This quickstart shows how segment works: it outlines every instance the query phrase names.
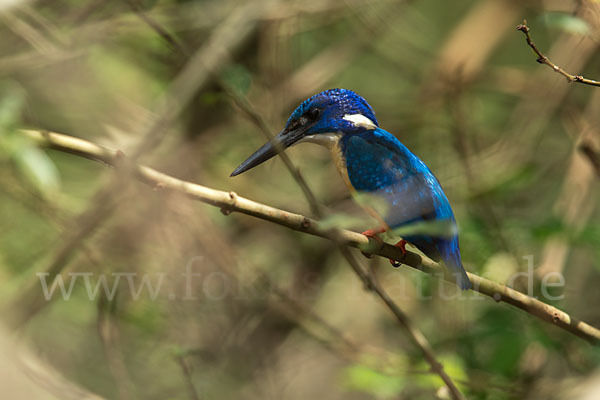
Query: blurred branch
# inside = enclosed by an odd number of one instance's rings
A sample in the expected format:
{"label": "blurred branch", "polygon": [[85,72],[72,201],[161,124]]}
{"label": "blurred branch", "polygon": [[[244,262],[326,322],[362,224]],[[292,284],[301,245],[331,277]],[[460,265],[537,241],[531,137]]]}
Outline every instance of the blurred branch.
{"label": "blurred branch", "polygon": [[[198,91],[208,82],[208,78],[230,60],[231,55],[254,30],[263,7],[252,3],[238,9],[230,14],[220,25],[215,28],[210,37],[200,49],[198,49],[171,83],[166,94],[159,99],[155,108],[156,117],[147,121],[141,129],[139,143],[130,151],[131,159],[135,160],[149,151],[157,147],[166,136],[165,132],[182,112]],[[96,230],[110,219],[116,207],[117,201],[115,194],[123,193],[123,185],[130,173],[134,173],[128,164],[122,164],[122,173],[103,185],[96,191],[86,210],[74,218],[71,229],[67,231],[68,236],[60,244],[50,262],[44,269],[52,277],[58,275],[68,264],[78,249]],[[22,325],[48,304],[38,290],[37,281],[32,281],[29,290],[23,290],[23,295],[17,299],[16,304],[28,303],[27,313],[14,321],[16,325]]]}
{"label": "blurred branch", "polygon": [[504,251],[511,254],[516,259],[512,247],[502,232],[502,224],[493,207],[491,199],[485,194],[477,197],[473,197],[473,194],[477,193],[480,186],[480,177],[481,171],[477,170],[476,174],[472,160],[472,156],[473,152],[470,147],[469,138],[469,121],[463,105],[465,84],[461,70],[457,70],[454,80],[449,80],[447,94],[447,105],[450,111],[451,117],[453,122],[451,131],[454,137],[453,143],[455,150],[459,155],[458,159],[462,166],[465,173],[466,184],[471,198],[476,198],[480,201],[476,202],[470,202],[469,207],[472,212],[486,224],[485,233]]}
{"label": "blurred branch", "polygon": [[[471,83],[486,67],[486,62],[494,55],[504,36],[508,34],[514,25],[514,20],[523,13],[524,2],[507,0],[483,0],[475,2],[462,19],[452,29],[448,34],[448,38],[438,53],[434,74],[444,77],[453,76],[456,70],[460,69],[464,80]],[[441,80],[425,80],[425,93],[431,86],[435,86]],[[495,29],[488,29],[491,25]]]}
{"label": "blurred branch", "polygon": [[173,49],[177,50],[181,52],[187,57],[189,57],[189,53],[175,37],[166,29],[152,17],[146,13],[137,0],[126,0],[130,7],[139,18],[151,28],[156,31],[167,44]]}
{"label": "blurred branch", "polygon": [[592,165],[597,175],[600,179],[600,153],[593,148],[591,144],[587,142],[583,142],[579,147],[579,149],[588,159]]}
{"label": "blurred branch", "polygon": [[594,189],[597,182],[595,169],[586,157],[585,153],[579,151],[579,143],[591,146],[595,142],[598,106],[600,106],[600,91],[593,91],[583,115],[577,117],[578,121],[571,123],[565,122],[565,130],[575,139],[574,148],[565,167],[565,173],[561,185],[561,189],[552,206],[552,214],[560,223],[561,229],[546,238],[541,255],[541,260],[535,272],[538,277],[542,278],[550,274],[562,273],[567,265],[569,255],[576,244],[569,238],[579,236],[589,223],[597,204],[597,195]]}
{"label": "blurred branch", "polygon": [[[239,196],[233,192],[227,192],[211,189],[194,183],[183,181],[145,166],[133,164],[135,176],[140,180],[156,189],[167,189],[179,192],[193,199],[221,208],[224,214],[238,212],[278,224],[300,232],[330,239],[331,231],[319,228],[319,222],[301,215],[292,213],[262,204]],[[590,342],[597,345],[600,341],[600,330],[550,305],[515,290],[471,273],[467,273],[473,285],[473,290],[492,298],[497,302],[505,302]],[[404,257],[400,249],[387,243],[381,244],[376,240],[348,230],[338,230],[337,236],[344,244],[371,252],[385,258],[401,259],[404,264],[424,272],[440,276],[454,284],[454,278],[440,264],[421,258],[418,254],[408,251]],[[124,157],[122,152],[108,149],[84,140],[57,133],[29,130],[21,132],[39,145],[77,155],[109,165],[117,166]]]}
{"label": "blurred branch", "polygon": [[131,399],[135,392],[129,372],[126,365],[120,343],[120,332],[115,320],[116,319],[111,309],[114,305],[105,296],[101,296],[98,304],[97,313],[97,329],[98,333],[109,371],[115,383],[119,399]]}
{"label": "blurred branch", "polygon": [[188,388],[188,392],[191,400],[200,400],[200,398],[195,387],[193,383],[191,370],[185,358],[185,354],[180,354],[176,356],[176,360],[182,372],[185,381]]}
{"label": "blurred branch", "polygon": [[[11,365],[11,371],[20,371],[26,379],[25,383],[34,387],[38,387],[43,390],[38,396],[24,395],[20,395],[13,392],[9,383],[9,379],[13,384],[13,377],[3,372],[2,376],[3,382],[2,388],[4,393],[11,393],[6,396],[13,398],[30,398],[34,397],[48,399],[79,400],[105,400],[106,398],[79,384],[75,383],[72,376],[66,377],[64,371],[59,370],[56,365],[56,360],[47,356],[43,356],[40,351],[34,351],[26,346],[21,340],[10,342],[10,347],[6,347],[9,343],[3,343],[2,350],[3,360]],[[14,339],[22,339],[24,336],[10,335]],[[7,337],[8,333],[1,332],[1,335]]]}
{"label": "blurred branch", "polygon": [[40,53],[44,54],[56,51],[56,46],[42,34],[41,34],[29,24],[22,19],[17,17],[16,15],[10,12],[5,12],[0,14],[0,20],[7,25],[9,29],[29,43],[30,45]]}
{"label": "blurred branch", "polygon": [[539,50],[533,41],[530,33],[530,29],[527,25],[526,19],[525,21],[524,19],[523,24],[520,24],[515,28],[525,34],[527,44],[531,47],[538,57],[537,62],[548,66],[558,73],[565,77],[569,83],[574,82],[582,83],[593,86],[600,86],[600,82],[593,80],[585,78],[580,75],[573,75],[567,72],[563,69],[557,65],[553,63],[550,59]]}
{"label": "blurred branch", "polygon": [[[277,297],[276,305],[286,304],[292,312],[288,318],[294,319],[299,328],[329,349],[341,354],[343,358],[358,362],[358,357],[348,357],[349,352],[355,355],[360,354],[362,349],[359,345],[347,337],[345,333],[328,322],[314,311],[307,307],[301,302],[297,300],[286,291],[272,283],[272,287],[273,291]],[[318,336],[311,331],[299,321],[300,317],[304,317],[318,325],[323,329],[332,340],[328,340]]]}

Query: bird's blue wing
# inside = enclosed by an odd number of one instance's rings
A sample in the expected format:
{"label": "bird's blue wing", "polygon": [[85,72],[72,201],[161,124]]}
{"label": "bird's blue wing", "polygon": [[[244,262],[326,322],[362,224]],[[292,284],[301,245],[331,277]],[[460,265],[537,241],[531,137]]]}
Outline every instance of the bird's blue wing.
{"label": "bird's blue wing", "polygon": [[425,164],[392,135],[381,129],[377,129],[346,136],[342,140],[342,150],[346,163],[349,179],[355,190],[360,193],[368,193],[384,200],[388,210],[381,210],[385,222],[392,228],[423,220],[446,219],[453,220],[453,215],[447,199],[441,188],[440,184]]}
{"label": "bird's blue wing", "polygon": [[442,259],[453,272],[459,273],[459,282],[462,288],[470,287],[460,259],[454,216],[448,200],[435,176],[423,162],[390,133],[379,128],[374,130],[367,130],[342,137],[340,145],[342,154],[345,160],[349,181],[358,193],[366,193],[383,201],[373,207],[390,228],[395,228],[425,222],[450,225],[454,232],[446,235],[429,232],[407,234],[402,236],[435,261]]}

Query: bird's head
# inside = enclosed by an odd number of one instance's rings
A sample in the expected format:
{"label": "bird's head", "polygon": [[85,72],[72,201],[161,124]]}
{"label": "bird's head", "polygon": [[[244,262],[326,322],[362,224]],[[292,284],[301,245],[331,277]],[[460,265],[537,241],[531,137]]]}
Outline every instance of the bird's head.
{"label": "bird's head", "polygon": [[307,99],[296,108],[289,118],[283,130],[270,141],[266,143],[234,170],[231,176],[236,176],[266,161],[285,149],[299,142],[311,142],[326,144],[335,136],[349,134],[367,129],[374,129],[378,127],[378,123],[375,117],[374,112],[366,100],[351,90],[343,89],[329,89]]}

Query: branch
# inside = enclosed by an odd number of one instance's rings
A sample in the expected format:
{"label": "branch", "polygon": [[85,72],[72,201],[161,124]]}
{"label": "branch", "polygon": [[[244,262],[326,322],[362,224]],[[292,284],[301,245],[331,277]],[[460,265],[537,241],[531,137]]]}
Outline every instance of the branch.
{"label": "branch", "polygon": [[[142,165],[134,164],[130,166],[139,180],[157,189],[171,190],[179,192],[190,198],[218,207],[226,214],[238,212],[268,221],[298,231],[325,238],[331,239],[331,230],[321,229],[318,222],[305,216],[285,211],[244,198],[233,192],[221,191],[178,179]],[[593,344],[600,344],[600,330],[584,322],[574,318],[557,308],[515,290],[472,273],[467,273],[473,285],[473,290],[489,297],[498,302],[504,302],[520,309],[579,337]],[[347,245],[371,252],[382,257],[402,260],[403,264],[430,274],[442,276],[446,280],[454,284],[454,277],[439,264],[422,258],[416,253],[408,251],[404,257],[400,249],[387,243],[381,244],[376,240],[355,232],[339,229],[336,235],[338,239]],[[84,140],[57,133],[29,130],[21,132],[39,145],[80,156],[112,166],[122,164],[125,160],[122,152],[108,149]]]}
{"label": "branch", "polygon": [[593,86],[600,86],[600,82],[593,80],[585,78],[580,75],[573,75],[567,72],[563,69],[557,65],[553,63],[550,59],[539,50],[533,41],[530,34],[530,29],[527,25],[526,19],[525,21],[524,19],[523,24],[520,24],[515,28],[525,34],[527,44],[531,47],[538,57],[537,62],[541,64],[545,64],[551,68],[556,72],[560,74],[566,78],[569,83],[576,82]]}

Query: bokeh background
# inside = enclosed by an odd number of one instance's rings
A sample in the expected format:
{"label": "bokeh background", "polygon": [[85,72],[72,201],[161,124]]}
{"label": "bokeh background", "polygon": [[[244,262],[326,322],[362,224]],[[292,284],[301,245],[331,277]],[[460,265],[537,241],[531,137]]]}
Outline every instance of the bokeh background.
{"label": "bokeh background", "polygon": [[[142,184],[124,173],[76,156],[37,148],[18,131],[23,127],[61,132],[116,149],[168,174],[298,213],[312,215],[300,189],[278,158],[232,180],[228,174],[265,140],[262,130],[278,131],[294,107],[306,97],[330,87],[356,90],[372,104],[382,127],[394,134],[429,165],[445,188],[459,222],[463,259],[468,270],[503,283],[532,264],[533,295],[540,295],[540,278],[551,271],[564,274],[565,287],[553,288],[550,303],[595,326],[600,326],[600,232],[598,202],[599,173],[593,162],[600,149],[600,88],[571,83],[538,62],[516,26],[526,17],[536,44],[556,63],[572,73],[600,79],[600,2],[589,0],[450,0],[243,1],[105,0],[11,1],[0,1],[0,294],[3,327],[0,331],[0,384],[5,398],[52,399],[419,399],[448,398],[445,390],[388,311],[360,283],[332,243],[239,214],[223,215],[218,209]],[[431,343],[439,359],[469,399],[600,399],[600,351],[584,341],[509,306],[470,294],[468,300],[444,299],[439,291],[453,288],[408,268],[393,269],[386,260],[368,261],[382,283]],[[287,151],[329,215],[359,213],[324,149],[304,144]],[[154,288],[163,279],[156,296],[144,289],[136,299],[123,277],[113,297],[100,291],[90,300],[81,276],[66,301],[56,292],[52,301],[43,301],[39,272],[60,273],[68,287],[70,273],[88,273],[93,286],[102,274],[113,284],[117,273],[138,273],[131,282],[139,289],[145,275]],[[529,282],[521,277],[514,285],[527,291]],[[187,269],[201,275],[190,280],[181,275]]]}

